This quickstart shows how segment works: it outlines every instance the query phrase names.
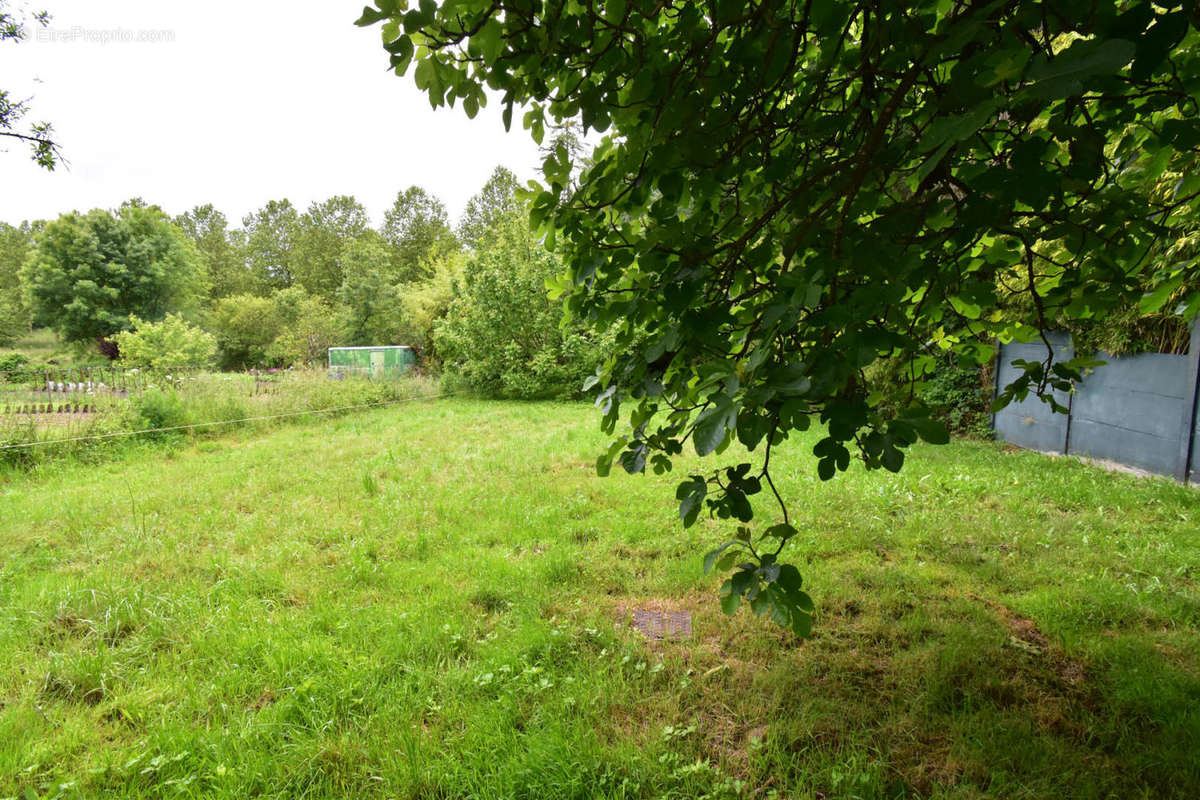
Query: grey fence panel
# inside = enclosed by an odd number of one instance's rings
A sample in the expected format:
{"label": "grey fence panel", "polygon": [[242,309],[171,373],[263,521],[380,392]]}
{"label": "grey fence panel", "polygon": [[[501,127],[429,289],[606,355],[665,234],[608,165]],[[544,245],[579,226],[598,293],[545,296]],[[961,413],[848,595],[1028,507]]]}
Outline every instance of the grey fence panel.
{"label": "grey fence panel", "polygon": [[1072,405],[1069,449],[1071,453],[1109,460],[1163,474],[1175,473],[1179,457],[1180,425],[1188,374],[1186,356],[1164,354],[1144,354],[1119,358],[1103,353],[1098,356],[1107,363],[1090,374],[1078,385]]}
{"label": "grey fence panel", "polygon": [[[1200,409],[1196,406],[1200,375],[1200,321],[1193,331],[1190,355],[1148,354],[1121,357],[1099,354],[1105,364],[1085,374],[1069,398],[1056,395],[1056,400],[1071,410],[1069,414],[1053,414],[1047,405],[1032,396],[995,414],[994,427],[998,438],[1025,448],[1082,455],[1112,461],[1192,482],[1200,481]],[[1020,374],[1010,363],[1014,360],[1043,360],[1047,354],[1043,343],[1004,345],[1000,350],[997,380],[1001,388]],[[1073,356],[1068,337],[1058,333],[1051,338],[1057,360]]]}
{"label": "grey fence panel", "polygon": [[[1068,415],[1054,413],[1049,406],[1031,393],[1024,401],[1012,403],[995,415],[994,426],[999,439],[1026,448],[1049,452],[1066,452],[1069,424]],[[1043,361],[1048,353],[1042,341],[1025,344],[1009,344],[1002,347],[997,379],[1000,387],[1006,386],[1022,372],[1011,364],[1014,360]],[[1048,338],[1054,347],[1056,360],[1066,360],[1073,357],[1068,337],[1062,334],[1050,334]],[[1069,404],[1070,398],[1066,393],[1054,392],[1055,400],[1064,406]]]}
{"label": "grey fence panel", "polygon": [[1181,417],[1181,429],[1190,432],[1190,438],[1179,442],[1179,453],[1175,475],[1176,479],[1188,483],[1193,483],[1200,474],[1200,317],[1193,321],[1187,361],[1187,379]]}
{"label": "grey fence panel", "polygon": [[1197,414],[1196,421],[1193,430],[1193,445],[1191,453],[1191,458],[1189,482],[1195,484],[1200,482],[1200,414]]}

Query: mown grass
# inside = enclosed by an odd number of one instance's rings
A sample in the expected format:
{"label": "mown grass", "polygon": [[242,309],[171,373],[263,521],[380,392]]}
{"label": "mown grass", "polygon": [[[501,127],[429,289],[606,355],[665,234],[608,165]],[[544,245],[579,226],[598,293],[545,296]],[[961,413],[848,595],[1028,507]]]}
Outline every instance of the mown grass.
{"label": "mown grass", "polygon": [[[683,532],[670,505],[675,476],[595,478],[592,465],[600,440],[589,408],[449,400],[362,413],[317,425],[163,445],[95,466],[56,461],[4,476],[0,492],[0,796],[129,797],[678,798],[717,797],[1194,797],[1200,795],[1200,496],[1193,490],[976,442],[918,449],[901,475],[853,471],[825,485],[814,478],[808,440],[783,447],[777,465],[802,531],[792,552],[819,607],[814,638],[802,642],[756,618],[722,616],[714,596],[719,576],[703,576],[699,556],[726,532],[712,521]],[[642,607],[691,610],[695,633],[689,640],[649,644],[628,626],[629,612]]]}

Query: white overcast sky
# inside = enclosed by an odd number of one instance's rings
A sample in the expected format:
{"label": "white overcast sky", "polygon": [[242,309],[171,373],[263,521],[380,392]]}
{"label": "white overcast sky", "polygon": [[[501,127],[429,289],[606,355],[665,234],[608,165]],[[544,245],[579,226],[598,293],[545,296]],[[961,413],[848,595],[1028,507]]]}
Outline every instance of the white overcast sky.
{"label": "white overcast sky", "polygon": [[[174,0],[16,0],[16,5],[52,13],[49,29],[32,31],[26,42],[0,44],[1,85],[19,96],[34,95],[29,121],[51,121],[69,164],[50,173],[35,166],[22,146],[0,143],[0,221],[52,218],[65,211],[113,207],[137,195],[173,214],[210,202],[229,216],[231,225],[269,200],[287,197],[302,210],[311,202],[337,194],[354,194],[378,223],[397,192],[416,183],[445,201],[453,221],[499,163],[526,179],[536,176],[538,149],[519,124],[507,135],[500,120],[500,103],[494,101],[472,121],[458,108],[433,110],[408,76],[401,79],[388,71],[377,28],[354,27],[363,0],[261,0],[185,2]],[[159,33],[155,42],[135,41],[146,31]]]}

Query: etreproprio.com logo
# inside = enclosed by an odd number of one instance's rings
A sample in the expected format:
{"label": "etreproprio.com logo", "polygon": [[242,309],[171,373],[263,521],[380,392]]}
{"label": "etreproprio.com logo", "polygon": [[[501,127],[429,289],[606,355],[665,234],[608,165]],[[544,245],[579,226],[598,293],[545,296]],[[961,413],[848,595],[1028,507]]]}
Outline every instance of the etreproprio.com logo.
{"label": "etreproprio.com logo", "polygon": [[170,29],[87,28],[79,25],[69,28],[41,28],[36,31],[36,41],[44,43],[83,44],[118,44],[167,43],[175,41],[175,31]]}

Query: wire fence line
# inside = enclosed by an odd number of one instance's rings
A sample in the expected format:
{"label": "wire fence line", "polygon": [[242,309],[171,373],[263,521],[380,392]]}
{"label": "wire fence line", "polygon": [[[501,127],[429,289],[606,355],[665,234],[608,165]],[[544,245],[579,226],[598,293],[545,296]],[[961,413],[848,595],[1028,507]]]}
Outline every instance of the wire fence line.
{"label": "wire fence line", "polygon": [[0,451],[19,449],[76,442],[101,440],[115,438],[210,427],[317,414],[325,414],[343,411],[359,410],[393,405],[424,400],[436,400],[458,395],[457,391],[438,395],[430,395],[397,399],[372,403],[263,415],[230,420],[208,421],[183,425],[115,432],[94,435],[42,440],[0,445]]}

